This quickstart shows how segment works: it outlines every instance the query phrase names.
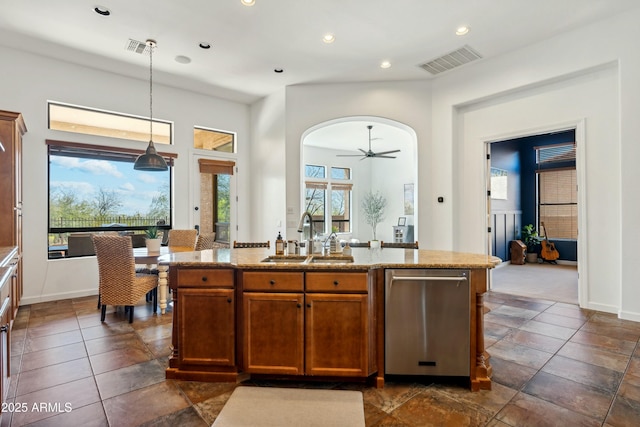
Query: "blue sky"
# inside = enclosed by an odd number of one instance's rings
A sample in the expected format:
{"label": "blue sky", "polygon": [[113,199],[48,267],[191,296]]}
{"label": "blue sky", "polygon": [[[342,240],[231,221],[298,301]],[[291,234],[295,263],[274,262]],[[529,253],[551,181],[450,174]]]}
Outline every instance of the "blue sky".
{"label": "blue sky", "polygon": [[58,156],[50,156],[50,188],[70,190],[76,194],[79,199],[92,200],[100,187],[109,191],[113,190],[119,195],[122,203],[119,214],[131,215],[137,213],[145,214],[149,209],[153,196],[161,189],[164,183],[168,187],[170,172],[147,172],[134,170],[132,163]]}

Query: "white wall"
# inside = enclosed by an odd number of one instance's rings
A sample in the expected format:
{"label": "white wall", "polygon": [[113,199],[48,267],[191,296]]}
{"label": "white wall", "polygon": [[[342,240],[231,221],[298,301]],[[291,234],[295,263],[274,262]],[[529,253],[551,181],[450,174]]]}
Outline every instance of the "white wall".
{"label": "white wall", "polygon": [[[56,131],[47,130],[47,101],[51,100],[149,117],[148,68],[141,63],[140,80],[125,77],[44,57],[37,56],[0,46],[2,82],[0,86],[0,109],[22,112],[28,130],[24,138],[23,186],[24,206],[23,210],[24,232],[23,236],[24,256],[24,291],[23,304],[60,299],[97,293],[97,265],[95,257],[47,261],[48,184],[46,138],[98,144],[104,144],[104,139]],[[174,228],[193,228],[192,209],[189,195],[192,187],[190,168],[194,125],[236,131],[239,145],[237,159],[240,169],[247,163],[249,139],[249,106],[160,85],[154,80],[154,117],[174,121],[174,146],[159,146],[160,151],[176,152],[178,156],[174,170]],[[123,147],[144,149],[146,144],[113,139],[108,142]],[[249,212],[239,212],[239,222],[249,223]],[[241,175],[239,185],[244,185]]]}
{"label": "white wall", "polygon": [[[414,131],[418,147],[417,152],[409,151],[410,161],[417,165],[426,160],[429,155],[431,124],[430,81],[415,82],[367,83],[315,85],[301,85],[287,88],[286,101],[286,136],[287,152],[286,189],[287,209],[291,208],[294,213],[287,212],[288,227],[286,233],[296,239],[298,234],[296,229],[300,215],[301,198],[300,182],[302,137],[308,129],[318,124],[345,117],[373,116],[382,121],[388,119],[401,123]],[[416,180],[417,197],[421,203],[416,222],[420,224],[426,223],[431,209],[427,200],[430,183],[431,175],[419,168]],[[397,223],[396,211],[390,210],[385,223],[379,226],[378,231],[382,233],[391,228],[391,221]],[[375,174],[371,184],[378,185],[379,176]],[[429,240],[425,237],[425,245],[420,247],[429,247]],[[404,181],[407,176],[401,176],[396,179]],[[395,194],[401,197],[402,187]]]}
{"label": "white wall", "polygon": [[[636,118],[640,105],[640,58],[634,45],[634,25],[640,17],[640,11],[635,11],[589,26],[489,61],[485,61],[442,77],[433,84],[433,140],[439,142],[437,151],[442,188],[453,200],[439,218],[443,231],[438,236],[442,247],[457,250],[483,248],[481,232],[477,229],[470,230],[465,224],[484,224],[484,211],[479,195],[484,189],[478,154],[478,139],[509,130],[525,130],[532,126],[553,124],[567,118],[578,119],[585,118],[586,170],[587,197],[586,210],[589,232],[587,239],[588,258],[579,257],[579,262],[588,264],[589,283],[586,292],[585,307],[617,312],[622,318],[640,320],[640,294],[634,265],[640,231],[640,198],[634,186],[640,181],[640,170],[637,166],[640,152],[637,136],[640,132],[640,122]],[[466,129],[466,121],[485,113],[486,124]],[[575,76],[587,72],[586,79],[604,80],[576,84]],[[608,68],[611,63],[620,65],[615,71],[601,73],[588,71]],[[469,106],[487,111],[470,114],[464,109]],[[495,126],[495,131],[488,129],[489,122]],[[604,250],[608,253],[604,256],[596,256]],[[562,100],[562,93],[572,98]]]}

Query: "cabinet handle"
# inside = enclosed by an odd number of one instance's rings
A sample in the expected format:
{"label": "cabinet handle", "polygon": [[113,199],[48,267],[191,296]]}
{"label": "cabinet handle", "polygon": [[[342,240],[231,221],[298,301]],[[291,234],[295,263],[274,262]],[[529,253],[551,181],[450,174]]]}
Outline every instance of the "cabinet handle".
{"label": "cabinet handle", "polygon": [[336,280],[332,283],[336,286],[340,285],[339,284],[339,281]]}
{"label": "cabinet handle", "polygon": [[275,283],[275,279],[274,281],[273,279],[269,281],[270,285],[275,285],[276,281]]}
{"label": "cabinet handle", "polygon": [[227,302],[230,303],[232,302],[232,299],[231,298],[227,298]]}
{"label": "cabinet handle", "polygon": [[205,276],[203,276],[202,279],[203,282],[206,282],[207,281],[207,277]]}
{"label": "cabinet handle", "polygon": [[7,325],[2,325],[0,328],[0,333],[3,333],[8,331],[9,329],[9,324],[5,324]]}
{"label": "cabinet handle", "polygon": [[307,307],[310,308],[311,308],[311,304],[309,303],[307,303]]}
{"label": "cabinet handle", "polygon": [[297,308],[301,308],[301,304],[299,302],[297,305]]}

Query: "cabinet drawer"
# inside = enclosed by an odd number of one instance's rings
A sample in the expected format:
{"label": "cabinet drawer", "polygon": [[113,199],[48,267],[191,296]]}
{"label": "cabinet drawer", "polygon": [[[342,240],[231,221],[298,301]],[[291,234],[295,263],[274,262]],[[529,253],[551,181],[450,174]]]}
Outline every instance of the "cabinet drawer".
{"label": "cabinet drawer", "polygon": [[244,290],[271,291],[295,291],[302,292],[304,288],[304,272],[281,272],[262,271],[258,272],[243,272],[243,286]]}
{"label": "cabinet drawer", "polygon": [[352,273],[334,272],[306,272],[306,292],[367,292],[368,288],[368,274],[365,272]]}
{"label": "cabinet drawer", "polygon": [[180,269],[177,274],[179,287],[213,287],[234,288],[234,270],[230,269]]}

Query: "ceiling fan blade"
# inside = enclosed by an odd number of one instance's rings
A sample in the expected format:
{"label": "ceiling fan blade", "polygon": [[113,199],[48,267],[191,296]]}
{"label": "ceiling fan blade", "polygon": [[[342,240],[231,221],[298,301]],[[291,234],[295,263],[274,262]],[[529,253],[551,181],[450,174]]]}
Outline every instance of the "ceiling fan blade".
{"label": "ceiling fan blade", "polygon": [[376,156],[384,155],[394,153],[402,151],[398,149],[396,150],[392,150],[388,151],[380,152],[375,153]]}
{"label": "ceiling fan blade", "polygon": [[362,154],[358,154],[346,155],[341,155],[339,154],[335,156],[340,157],[357,157],[362,156]]}
{"label": "ceiling fan blade", "polygon": [[393,156],[381,155],[377,155],[374,157],[379,158],[387,158],[394,159],[397,157]]}

